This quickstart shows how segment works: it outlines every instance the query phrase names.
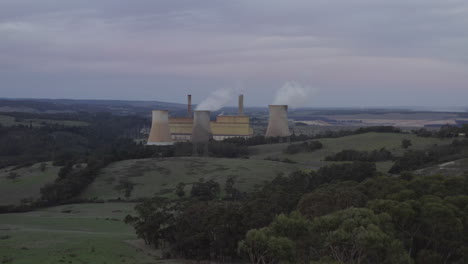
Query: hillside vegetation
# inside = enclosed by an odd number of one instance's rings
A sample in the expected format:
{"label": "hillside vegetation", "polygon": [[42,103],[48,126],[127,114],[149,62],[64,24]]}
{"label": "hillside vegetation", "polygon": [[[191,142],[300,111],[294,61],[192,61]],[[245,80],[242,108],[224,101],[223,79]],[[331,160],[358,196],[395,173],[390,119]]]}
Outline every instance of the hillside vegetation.
{"label": "hillside vegetation", "polygon": [[[205,157],[182,157],[178,158],[155,158],[149,159],[127,160],[114,163],[103,169],[92,184],[84,191],[80,197],[84,199],[97,199],[101,200],[116,199],[136,199],[158,195],[168,197],[175,197],[176,184],[182,183],[186,184],[188,190],[190,190],[190,185],[202,178],[206,180],[213,180],[223,185],[228,178],[234,178],[239,189],[244,192],[248,192],[254,190],[256,186],[262,185],[265,181],[269,181],[279,174],[287,175],[298,168],[294,165],[271,161],[242,159],[211,158]],[[125,198],[125,189],[117,188],[122,182],[126,182],[131,185],[131,194]]]}

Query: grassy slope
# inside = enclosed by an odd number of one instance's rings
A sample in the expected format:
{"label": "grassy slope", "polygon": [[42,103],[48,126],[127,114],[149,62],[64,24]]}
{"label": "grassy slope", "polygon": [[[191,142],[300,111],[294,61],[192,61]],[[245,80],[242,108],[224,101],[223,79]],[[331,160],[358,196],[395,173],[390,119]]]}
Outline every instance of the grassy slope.
{"label": "grassy slope", "polygon": [[[0,205],[19,204],[23,198],[38,198],[40,194],[40,188],[47,183],[52,182],[56,179],[60,167],[51,166],[51,162],[47,163],[47,168],[43,173],[40,169],[40,162],[29,167],[22,168],[12,171],[8,168],[2,169],[0,171]],[[12,179],[7,178],[12,172],[17,174],[19,177]]]}
{"label": "grassy slope", "polygon": [[[367,133],[337,138],[330,138],[318,139],[325,146],[321,149],[313,152],[293,154],[284,154],[283,151],[286,147],[288,143],[278,144],[262,145],[251,147],[255,154],[250,159],[264,159],[268,157],[281,158],[279,159],[288,158],[301,164],[312,168],[316,168],[327,163],[323,161],[326,156],[333,154],[345,149],[351,149],[369,151],[384,147],[396,155],[401,155],[404,151],[401,147],[401,139],[410,139],[413,145],[409,149],[420,149],[435,144],[446,144],[452,141],[446,139],[426,138],[418,137],[414,135],[389,133]],[[391,162],[381,162],[377,165],[382,171],[386,171],[392,165]]]}
{"label": "grassy slope", "polygon": [[173,196],[175,187],[180,181],[189,184],[198,181],[201,177],[206,180],[213,179],[220,183],[222,187],[228,177],[236,177],[236,187],[243,191],[249,191],[253,189],[256,184],[262,184],[265,180],[269,180],[273,178],[279,173],[288,173],[295,170],[297,167],[291,164],[270,161],[242,159],[204,158],[199,157],[195,158],[187,157],[181,158],[150,159],[132,160],[128,160],[114,163],[104,169],[91,186],[82,194],[82,198],[114,199],[120,197],[124,197],[123,192],[115,189],[121,179],[127,179],[136,184],[134,187],[131,198],[149,197],[157,194],[169,196]]}
{"label": "grassy slope", "polygon": [[104,204],[84,204],[59,206],[21,214],[0,214],[0,262],[5,263],[111,263],[154,263],[154,259],[131,246],[127,241],[137,240],[133,228],[122,222],[125,215],[132,212],[134,204],[124,203],[108,203]]}
{"label": "grassy slope", "polygon": [[417,174],[424,175],[433,175],[438,174],[447,175],[460,176],[468,173],[468,158],[464,158],[466,159],[461,159],[450,162],[443,163],[436,166],[434,166],[422,169],[416,171]]}

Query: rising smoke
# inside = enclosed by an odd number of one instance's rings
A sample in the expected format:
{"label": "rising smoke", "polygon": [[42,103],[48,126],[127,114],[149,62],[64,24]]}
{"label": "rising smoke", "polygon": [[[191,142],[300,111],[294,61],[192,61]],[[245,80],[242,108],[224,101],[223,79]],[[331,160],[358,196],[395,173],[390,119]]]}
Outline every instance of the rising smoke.
{"label": "rising smoke", "polygon": [[278,105],[287,105],[291,107],[299,107],[303,106],[308,103],[314,93],[315,94],[317,90],[307,86],[302,85],[296,82],[286,82],[277,92],[273,104]]}
{"label": "rising smoke", "polygon": [[218,110],[224,106],[233,98],[234,98],[234,90],[232,89],[221,89],[214,92],[207,98],[197,105],[196,110],[201,110],[214,111]]}

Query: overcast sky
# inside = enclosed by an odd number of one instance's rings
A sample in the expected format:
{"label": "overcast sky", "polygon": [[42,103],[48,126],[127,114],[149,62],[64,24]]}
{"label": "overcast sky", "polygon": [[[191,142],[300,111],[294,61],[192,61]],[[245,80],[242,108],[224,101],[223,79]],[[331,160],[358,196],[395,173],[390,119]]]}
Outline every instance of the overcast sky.
{"label": "overcast sky", "polygon": [[468,106],[468,1],[464,0],[286,0],[282,1],[270,0],[166,0],[0,0],[0,97],[154,100],[178,102],[185,102],[185,94],[192,93],[196,104],[216,89],[229,88],[244,91],[246,105],[267,105],[274,100],[275,92],[287,82],[297,82],[316,91],[306,101],[306,106],[400,106],[405,105],[432,106]]}

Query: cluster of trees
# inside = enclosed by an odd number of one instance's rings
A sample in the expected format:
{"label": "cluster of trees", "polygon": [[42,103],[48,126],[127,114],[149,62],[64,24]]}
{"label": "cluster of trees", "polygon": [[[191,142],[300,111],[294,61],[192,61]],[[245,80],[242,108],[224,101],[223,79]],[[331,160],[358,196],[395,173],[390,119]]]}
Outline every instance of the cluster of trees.
{"label": "cluster of trees", "polygon": [[[159,198],[148,199],[136,206],[137,216],[127,216],[126,221],[134,226],[137,234],[149,244],[161,249],[169,257],[183,257],[196,260],[216,260],[224,262],[246,259],[253,263],[457,263],[466,263],[468,259],[468,175],[463,177],[447,176],[417,176],[406,173],[400,177],[379,176],[372,164],[356,162],[351,164],[333,165],[315,172],[295,172],[288,176],[278,176],[257,192],[235,196],[224,194],[218,183],[211,181],[201,181],[196,184],[190,195],[176,201]],[[223,188],[234,190],[232,181]]]}
{"label": "cluster of trees", "polygon": [[284,151],[285,153],[290,154],[296,154],[300,152],[311,152],[322,148],[323,146],[321,142],[315,140],[313,141],[306,141],[302,143],[296,144],[292,144],[288,145]]}
{"label": "cluster of trees", "polygon": [[465,157],[468,155],[468,139],[463,139],[461,140],[454,140],[451,144],[447,145],[437,146],[433,146],[425,150],[409,150],[404,153],[402,157],[397,158],[394,165],[390,168],[389,173],[399,173],[405,171],[409,171],[418,169],[439,163],[440,163]]}
{"label": "cluster of trees", "polygon": [[145,201],[136,207],[137,216],[127,216],[126,221],[134,226],[137,234],[150,244],[162,249],[170,256],[174,256],[200,260],[205,259],[230,260],[239,258],[238,249],[238,243],[243,239],[248,230],[268,226],[277,214],[293,212],[303,195],[323,184],[338,181],[340,177],[346,180],[361,181],[366,178],[376,176],[375,164],[358,162],[349,164],[334,165],[311,172],[295,172],[288,176],[279,175],[272,181],[263,186],[261,190],[249,194],[241,193],[236,189],[232,179],[228,180],[223,189],[214,181],[201,181],[194,184],[189,196],[185,195],[183,185],[177,191],[182,198],[176,201],[171,201],[156,197]]}
{"label": "cluster of trees", "polygon": [[384,148],[378,149],[380,150],[367,151],[347,150],[343,150],[333,155],[330,155],[324,158],[327,161],[361,161],[374,162],[392,160],[395,158],[391,152]]}
{"label": "cluster of trees", "polygon": [[[110,146],[123,137],[128,137],[131,135],[135,135],[137,128],[142,127],[147,121],[143,118],[135,116],[116,116],[106,113],[90,114],[67,115],[69,119],[81,121],[85,121],[90,125],[77,127],[69,127],[64,125],[54,124],[45,124],[40,127],[36,127],[20,125],[9,127],[0,127],[0,168],[14,165],[19,166],[26,166],[34,163],[53,160],[57,165],[64,165],[71,160],[85,159],[91,153],[103,148]],[[36,115],[36,117],[49,118],[57,118],[62,116]]]}
{"label": "cluster of trees", "polygon": [[412,133],[422,137],[429,137],[450,138],[457,137],[461,134],[465,134],[465,137],[468,137],[468,124],[464,124],[460,126],[445,125],[443,126],[438,130],[434,130],[432,131],[425,128],[423,128],[416,130],[412,130]]}

